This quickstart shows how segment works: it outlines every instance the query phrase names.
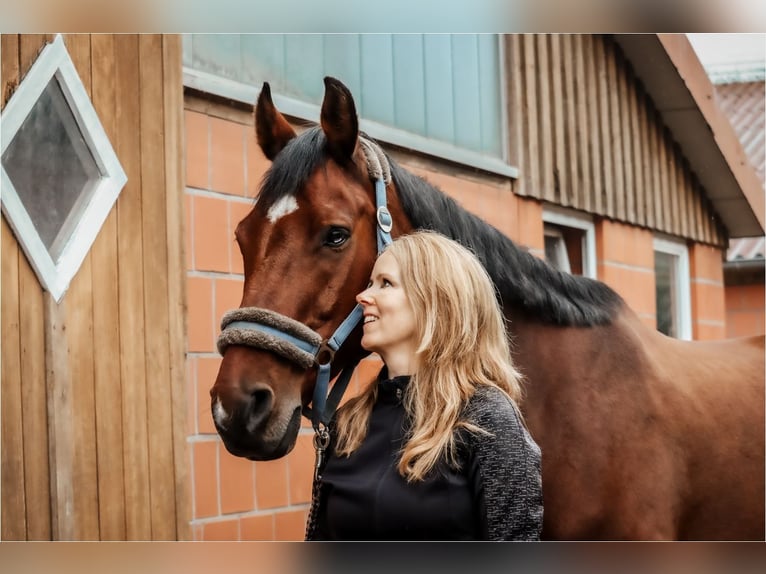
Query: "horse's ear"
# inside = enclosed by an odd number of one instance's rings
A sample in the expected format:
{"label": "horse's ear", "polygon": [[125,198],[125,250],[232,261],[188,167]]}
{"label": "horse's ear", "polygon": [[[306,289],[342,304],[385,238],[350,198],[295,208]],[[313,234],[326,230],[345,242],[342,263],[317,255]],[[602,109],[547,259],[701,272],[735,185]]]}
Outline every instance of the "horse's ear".
{"label": "horse's ear", "polygon": [[321,110],[321,126],[325,134],[330,152],[340,159],[349,159],[352,155],[356,145],[358,134],[358,120],[353,98],[349,90],[337,79],[330,77],[324,77],[325,95]]}
{"label": "horse's ear", "polygon": [[284,117],[275,107],[272,100],[269,83],[264,82],[261,92],[258,98],[255,110],[255,124],[257,140],[264,154],[268,159],[273,161],[276,156],[287,144],[290,140],[296,137],[296,133]]}

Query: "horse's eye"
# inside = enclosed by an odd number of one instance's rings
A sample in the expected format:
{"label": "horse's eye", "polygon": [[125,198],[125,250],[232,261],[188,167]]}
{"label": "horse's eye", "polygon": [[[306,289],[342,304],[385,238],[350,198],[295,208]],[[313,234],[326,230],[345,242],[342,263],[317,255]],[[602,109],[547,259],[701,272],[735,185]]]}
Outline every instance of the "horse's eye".
{"label": "horse's eye", "polygon": [[325,246],[337,248],[343,245],[347,241],[350,236],[350,232],[346,229],[341,227],[331,227],[325,236],[324,243]]}

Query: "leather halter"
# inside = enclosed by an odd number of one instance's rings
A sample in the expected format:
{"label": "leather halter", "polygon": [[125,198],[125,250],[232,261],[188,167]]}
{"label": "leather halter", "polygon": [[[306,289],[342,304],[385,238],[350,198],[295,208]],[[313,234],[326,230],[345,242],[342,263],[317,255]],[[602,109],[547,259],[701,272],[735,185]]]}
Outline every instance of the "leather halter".
{"label": "leather halter", "polygon": [[[329,395],[328,390],[332,363],[335,354],[362,319],[364,311],[358,303],[331,336],[326,339],[305,325],[274,311],[252,307],[239,308],[226,312],[221,321],[221,333],[217,341],[219,351],[222,355],[231,344],[244,345],[271,351],[305,368],[318,367],[317,379],[314,390],[311,408],[303,407],[302,414],[311,420],[317,437],[326,435],[326,429],[345,391],[358,361],[343,367]],[[387,207],[386,186],[391,180],[388,162],[383,152],[375,143],[360,136],[359,141],[367,162],[368,171],[375,184],[377,231],[377,251],[379,256],[391,240],[392,219]]]}

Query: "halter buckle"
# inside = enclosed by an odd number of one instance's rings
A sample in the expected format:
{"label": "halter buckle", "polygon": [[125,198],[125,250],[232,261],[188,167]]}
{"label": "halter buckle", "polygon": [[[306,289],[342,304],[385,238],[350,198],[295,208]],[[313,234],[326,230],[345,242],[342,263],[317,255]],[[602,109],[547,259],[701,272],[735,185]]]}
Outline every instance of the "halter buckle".
{"label": "halter buckle", "polygon": [[[324,365],[328,364],[332,362],[336,351],[331,347],[329,345],[327,340],[323,340],[316,353],[315,357],[315,361],[317,365]],[[320,360],[324,358],[328,359],[326,361]]]}
{"label": "halter buckle", "polygon": [[383,232],[388,233],[392,230],[392,218],[386,206],[379,206],[377,210],[377,221],[378,225]]}

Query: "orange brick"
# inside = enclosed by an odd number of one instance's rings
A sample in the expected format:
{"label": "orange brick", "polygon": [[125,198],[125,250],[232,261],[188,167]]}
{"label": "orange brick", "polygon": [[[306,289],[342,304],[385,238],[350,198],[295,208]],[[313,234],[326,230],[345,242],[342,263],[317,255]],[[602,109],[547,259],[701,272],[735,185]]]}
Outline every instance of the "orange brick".
{"label": "orange brick", "polygon": [[464,182],[460,181],[459,187],[455,188],[456,192],[460,193],[461,198],[460,202],[465,209],[482,219],[485,219],[486,212],[489,208],[485,204],[486,199],[478,190],[478,186],[469,182]]}
{"label": "orange brick", "polygon": [[414,175],[420,178],[428,181],[428,178],[432,171],[419,166],[414,165],[409,162],[406,157],[400,160],[400,165],[406,169]]}
{"label": "orange brick", "polygon": [[756,311],[740,311],[727,314],[726,327],[727,337],[738,337],[758,335],[764,334],[764,313]]}
{"label": "orange brick", "polygon": [[307,512],[303,510],[280,512],[275,515],[275,539],[282,541],[301,541],[305,539],[305,533]]}
{"label": "orange brick", "polygon": [[213,305],[212,282],[209,278],[195,277],[188,277],[187,281],[188,315],[187,319],[188,339],[188,351],[193,352],[211,352],[215,351],[214,343],[216,330],[213,323]]}
{"label": "orange brick", "polygon": [[655,279],[654,273],[638,268],[632,269],[607,263],[599,263],[597,272],[599,279],[617,292],[625,301],[631,309],[640,315],[654,315],[656,311],[656,296],[654,283]]}
{"label": "orange brick", "polygon": [[263,176],[270,167],[271,163],[264,155],[257,143],[254,127],[246,128],[246,159],[247,163],[246,176],[246,197],[256,197],[259,191]]}
{"label": "orange brick", "polygon": [[313,469],[315,458],[315,454],[313,446],[313,434],[299,434],[294,450],[287,457],[289,477],[289,503],[292,505],[303,503],[307,503],[311,501],[311,497],[313,477]]}
{"label": "orange brick", "polygon": [[193,195],[185,194],[184,200],[185,206],[186,218],[185,241],[185,246],[186,250],[185,254],[186,262],[186,270],[194,270],[193,253]]}
{"label": "orange brick", "polygon": [[228,202],[223,199],[194,196],[193,201],[193,220],[194,230],[193,241],[195,270],[230,272],[230,242],[228,218]]}
{"label": "orange brick", "polygon": [[631,307],[635,311],[639,313],[652,314],[656,313],[656,301],[655,278],[654,273],[639,270],[623,269],[622,274],[624,284],[621,288],[626,292],[626,300]]}
{"label": "orange brick", "polygon": [[742,286],[741,290],[742,296],[742,304],[744,309],[751,310],[763,310],[766,306],[765,295],[766,297],[765,285],[763,283],[759,284]]}
{"label": "orange brick", "polygon": [[463,186],[458,178],[433,170],[427,170],[423,172],[422,177],[432,185],[436,187],[446,194],[452,196],[455,194],[465,190],[465,186]]}
{"label": "orange brick", "polygon": [[194,494],[195,506],[194,517],[199,518],[219,515],[218,498],[219,486],[217,472],[217,443],[212,441],[194,443],[193,447],[194,463]]}
{"label": "orange brick", "polygon": [[189,400],[186,400],[187,414],[187,435],[194,435],[198,433],[197,426],[197,413],[196,386],[197,385],[196,372],[197,365],[195,357],[187,355],[185,367],[186,379],[186,396]]}
{"label": "orange brick", "polygon": [[288,477],[287,462],[285,458],[271,461],[260,461],[256,463],[255,468],[256,500],[256,505],[258,509],[276,508],[288,505],[288,494],[287,483]]}
{"label": "orange brick", "polygon": [[241,540],[254,541],[258,541],[263,540],[267,541],[274,540],[274,517],[271,513],[267,515],[249,516],[240,518],[240,534]]}
{"label": "orange brick", "polygon": [[516,194],[509,190],[508,192],[510,196],[509,202],[508,223],[509,227],[506,234],[515,242],[518,242],[519,224],[519,206],[520,198]]}
{"label": "orange brick", "polygon": [[696,243],[692,243],[689,248],[690,275],[694,278],[704,279],[717,282],[723,282],[723,266],[722,253],[720,249],[710,246]]}
{"label": "orange brick", "polygon": [[725,286],[724,292],[725,298],[725,305],[727,313],[742,310],[743,308],[742,286]]}
{"label": "orange brick", "polygon": [[542,217],[542,204],[535,200],[520,197],[518,200],[518,243],[531,249],[544,253],[544,229]]}
{"label": "orange brick", "polygon": [[409,166],[405,166],[410,171],[432,186],[438,189],[438,190],[462,204],[462,196],[465,190],[459,184],[455,178],[430,169],[416,168],[409,168]]}
{"label": "orange brick", "polygon": [[606,219],[602,219],[595,226],[596,232],[597,260],[605,262],[628,263],[627,252],[627,243],[631,239],[630,226],[626,226]]}
{"label": "orange brick", "polygon": [[622,274],[621,275],[622,268],[608,263],[599,262],[597,266],[597,273],[600,281],[602,281],[620,294],[624,299],[625,295]]}
{"label": "orange brick", "polygon": [[254,484],[254,463],[246,459],[234,456],[222,449],[220,455],[221,506],[222,514],[251,511],[255,509]]}
{"label": "orange brick", "polygon": [[630,225],[629,230],[629,238],[626,243],[626,258],[628,263],[634,266],[652,270],[654,269],[653,235],[651,231]]}
{"label": "orange brick", "polygon": [[726,338],[726,329],[724,325],[713,325],[700,323],[695,321],[693,324],[693,339],[698,340],[716,340]]}
{"label": "orange brick", "polygon": [[215,280],[215,317],[217,330],[216,333],[219,333],[220,321],[223,315],[229,310],[239,308],[242,299],[243,291],[243,281],[239,279],[230,279],[220,278]]}
{"label": "orange brick", "polygon": [[211,188],[216,191],[241,196],[245,195],[245,125],[218,118],[210,118],[211,144]]}
{"label": "orange brick", "polygon": [[512,204],[516,201],[515,197],[509,190],[482,184],[478,185],[478,192],[483,197],[482,204],[482,210],[480,217],[510,238],[514,230],[513,229],[511,218],[513,210]]}
{"label": "orange brick", "polygon": [[202,539],[206,541],[235,541],[239,540],[239,519],[233,519],[206,523],[203,524]]}
{"label": "orange brick", "polygon": [[197,414],[196,412],[198,433],[201,434],[216,434],[217,432],[213,423],[211,408],[210,390],[215,382],[221,362],[221,358],[215,358],[199,357],[197,360]]}
{"label": "orange brick", "polygon": [[725,317],[724,290],[722,286],[711,285],[706,283],[698,283],[692,282],[691,287],[691,297],[692,319],[696,320],[719,321],[723,324]]}
{"label": "orange brick", "polygon": [[186,176],[186,186],[209,190],[209,134],[208,115],[187,110],[184,112],[185,126]]}

